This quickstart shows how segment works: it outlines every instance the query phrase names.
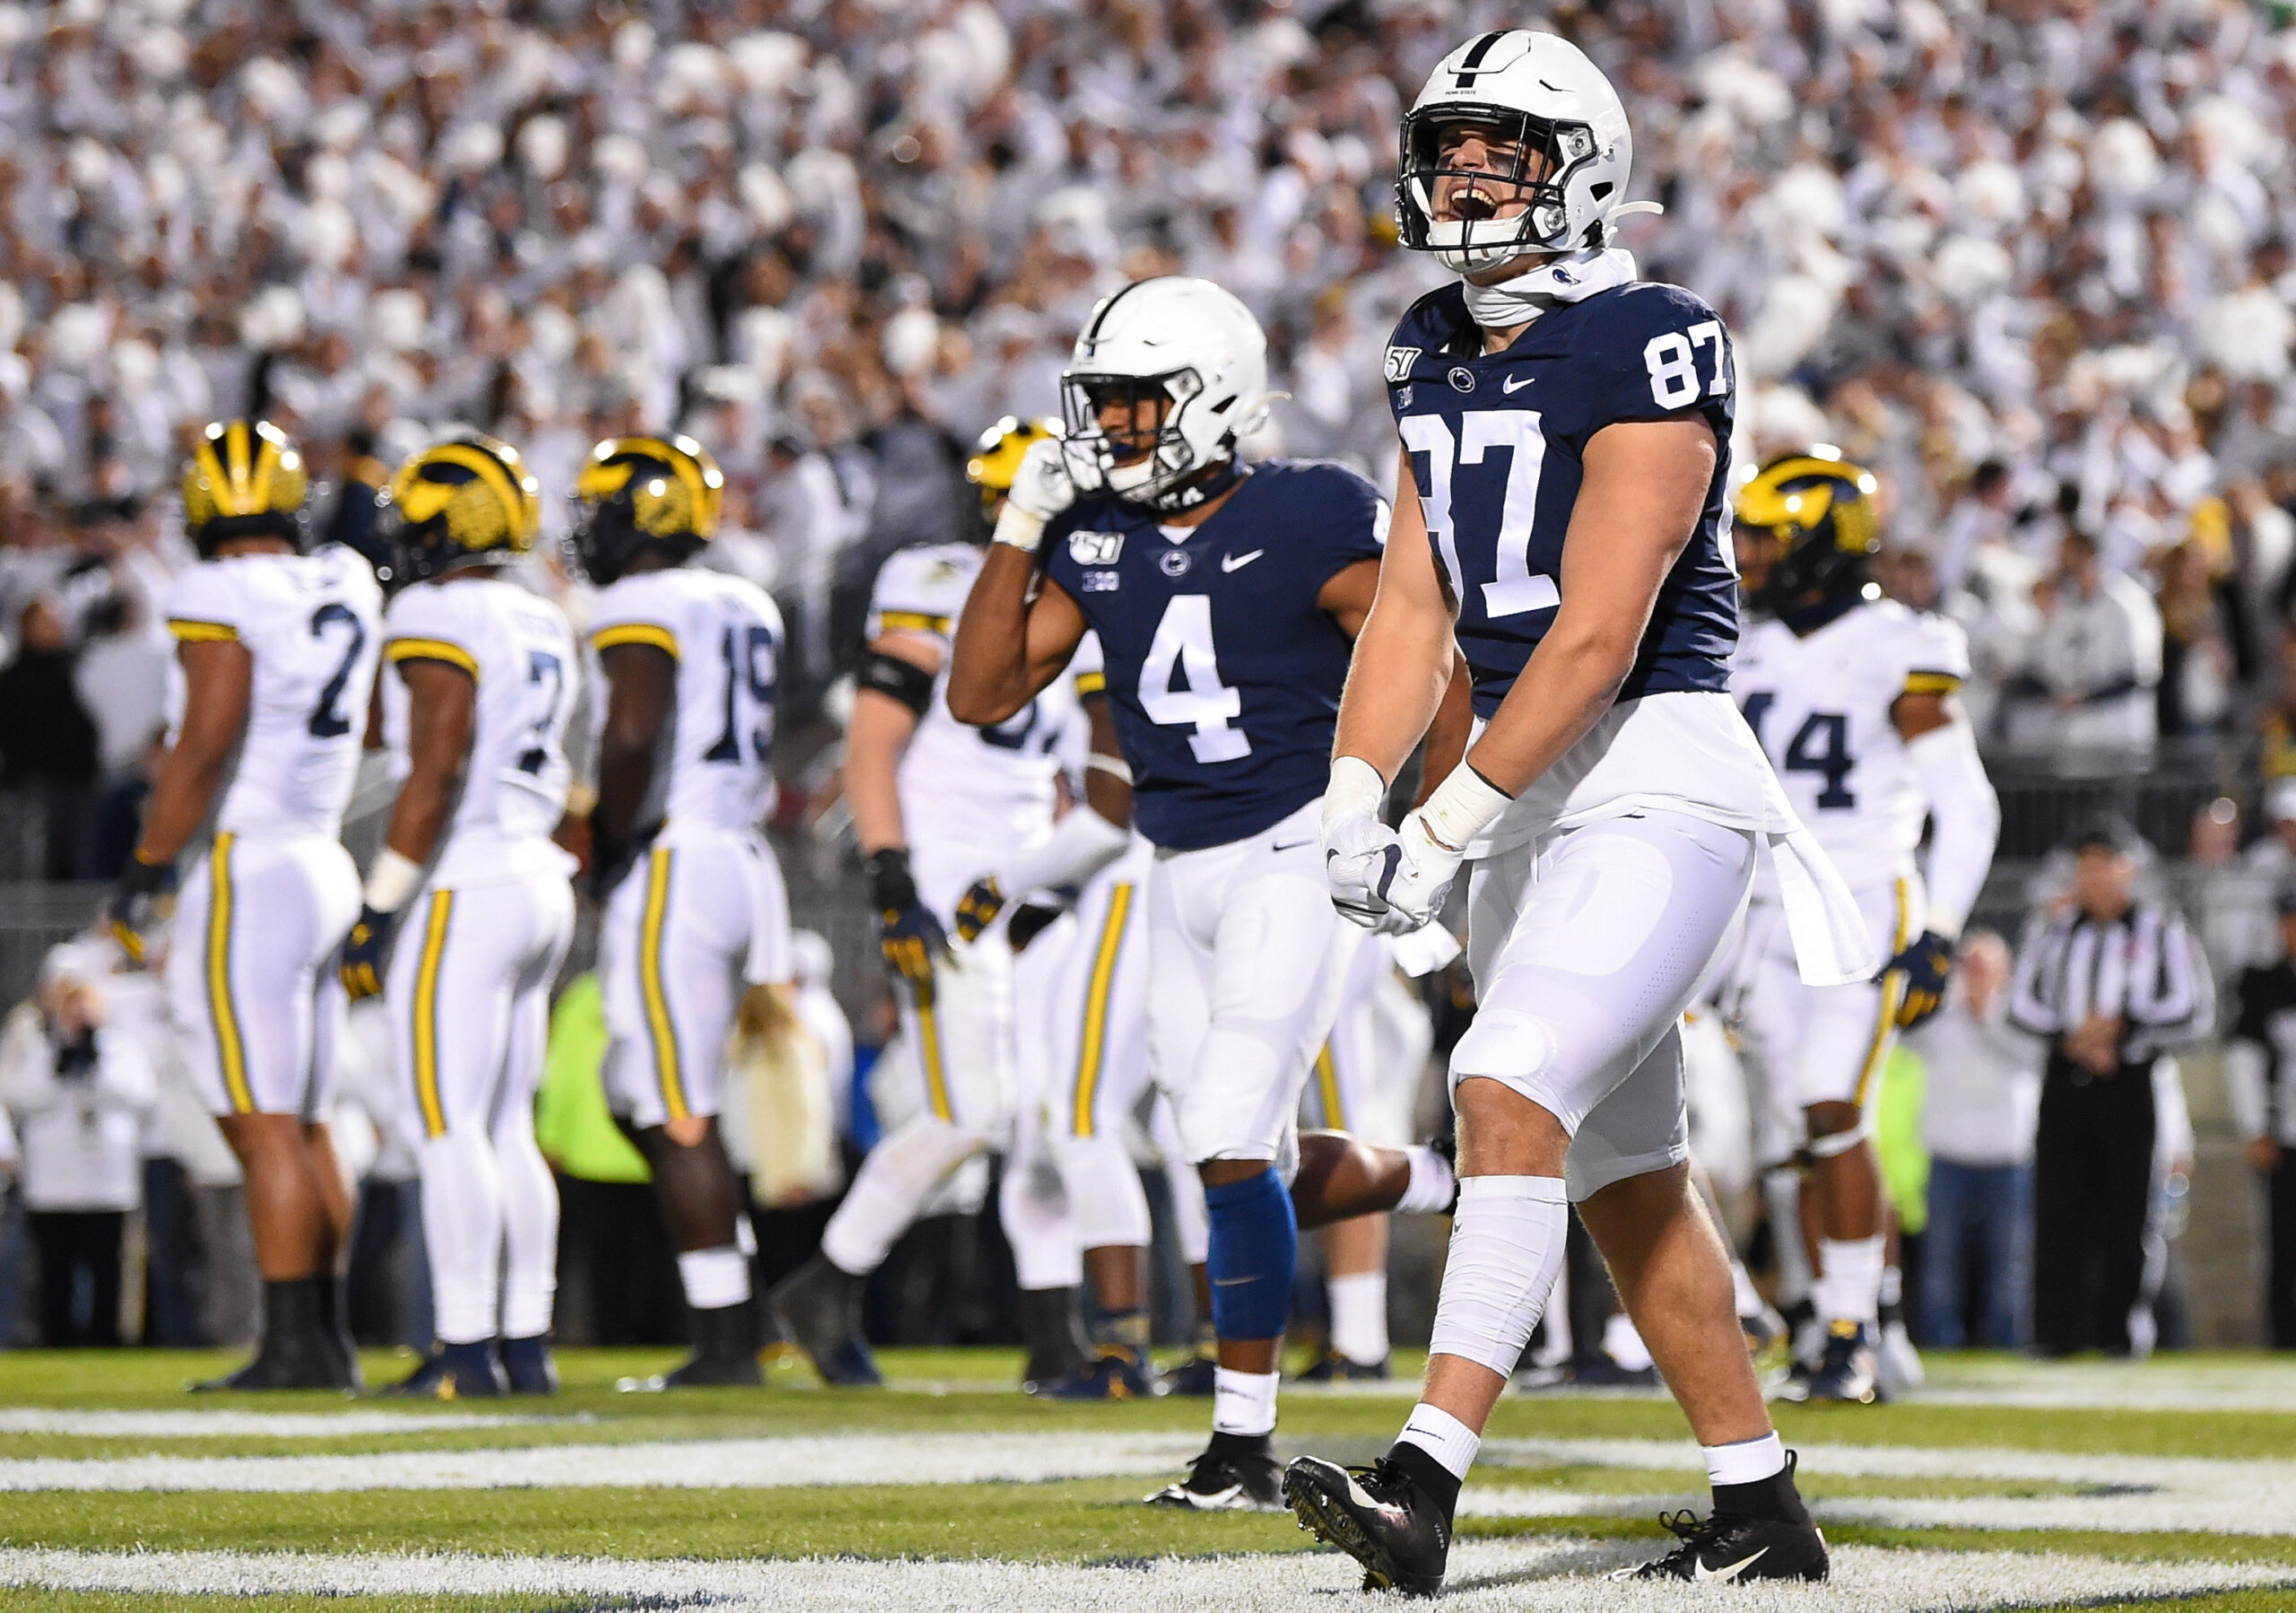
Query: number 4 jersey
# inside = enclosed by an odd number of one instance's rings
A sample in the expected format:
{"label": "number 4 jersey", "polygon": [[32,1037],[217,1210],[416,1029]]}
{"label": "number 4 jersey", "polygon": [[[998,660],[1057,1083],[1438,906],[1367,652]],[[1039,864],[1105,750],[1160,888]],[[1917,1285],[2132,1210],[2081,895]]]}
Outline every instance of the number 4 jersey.
{"label": "number 4 jersey", "polygon": [[[596,594],[591,615],[590,642],[600,652],[625,644],[644,644],[665,651],[676,661],[675,711],[663,736],[650,793],[637,820],[640,828],[655,824],[749,832],[770,811],[775,793],[769,761],[775,724],[778,656],[784,635],[779,612],[768,594],[747,580],[708,570],[682,567],[624,576]],[[594,701],[594,720],[604,723],[606,701]]]}
{"label": "number 4 jersey", "polygon": [[[396,667],[424,660],[448,665],[469,676],[475,684],[474,721],[462,788],[437,859],[437,879],[448,886],[466,886],[523,875],[543,865],[562,871],[568,859],[547,842],[563,813],[570,779],[563,737],[578,696],[578,664],[571,631],[559,608],[516,582],[497,578],[451,578],[409,586],[394,597],[386,616],[385,658]],[[392,675],[384,684],[385,737],[395,763],[404,770],[411,697],[403,677]]]}
{"label": "number 4 jersey", "polygon": [[1048,576],[1074,599],[1103,648],[1107,691],[1135,781],[1135,823],[1144,836],[1160,847],[1187,851],[1231,843],[1264,831],[1325,791],[1338,703],[1350,663],[1351,641],[1317,601],[1326,582],[1351,564],[1379,556],[1387,531],[1388,508],[1364,477],[1337,464],[1273,461],[1256,467],[1217,510],[1195,527],[1161,527],[1152,513],[1104,495],[1085,498],[1048,525],[1043,542]]}
{"label": "number 4 jersey", "polygon": [[1966,635],[1956,623],[1882,598],[1856,606],[1803,638],[1773,618],[1752,623],[1734,665],[1731,685],[1745,719],[1774,764],[1791,803],[1852,887],[1863,891],[1910,871],[1930,804],[1892,718],[1892,709],[1901,694],[1952,693],[1968,676]]}
{"label": "number 4 jersey", "polygon": [[[248,650],[254,663],[248,716],[229,783],[222,793],[215,826],[237,836],[338,835],[357,770],[381,643],[381,595],[370,564],[348,547],[331,544],[310,554],[260,554],[203,562],[177,575],[170,586],[167,611],[170,630],[180,642],[237,641]],[[170,676],[171,731],[179,728],[185,684],[178,667]]]}

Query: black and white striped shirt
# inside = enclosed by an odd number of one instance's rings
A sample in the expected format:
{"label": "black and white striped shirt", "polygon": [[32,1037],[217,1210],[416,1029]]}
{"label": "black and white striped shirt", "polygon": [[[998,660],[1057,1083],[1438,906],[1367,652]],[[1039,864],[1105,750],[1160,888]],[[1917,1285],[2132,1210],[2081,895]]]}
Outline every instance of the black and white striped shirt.
{"label": "black and white striped shirt", "polygon": [[2118,1017],[2126,1024],[2122,1058],[2135,1063],[2205,1034],[2213,1026],[2214,990],[2207,963],[2180,915],[2167,908],[2139,902],[2115,920],[2099,920],[2074,905],[2057,914],[2039,913],[2027,924],[2007,1012],[2013,1024],[2028,1033],[2053,1040],[2077,1029],[2094,1014]]}

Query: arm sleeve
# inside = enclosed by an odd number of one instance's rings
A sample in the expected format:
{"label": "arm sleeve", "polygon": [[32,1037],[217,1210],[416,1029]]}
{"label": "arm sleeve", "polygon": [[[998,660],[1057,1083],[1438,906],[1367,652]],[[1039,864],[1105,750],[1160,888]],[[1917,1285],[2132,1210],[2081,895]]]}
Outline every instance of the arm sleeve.
{"label": "arm sleeve", "polygon": [[2017,967],[2012,982],[2007,1017],[2013,1025],[2030,1034],[2049,1038],[2061,1032],[2052,983],[2055,962],[2062,947],[2062,925],[2039,917],[2029,924],[2018,953]]}
{"label": "arm sleeve", "polygon": [[946,650],[974,573],[928,550],[900,551],[886,559],[874,585],[864,638],[870,641],[890,632],[918,634],[938,641]]}
{"label": "arm sleeve", "polygon": [[1695,295],[1678,287],[1643,283],[1617,294],[1617,313],[1606,318],[1602,339],[1603,359],[1598,386],[1578,448],[1607,424],[1704,418],[1722,445],[1729,442],[1735,416],[1735,376],[1733,344],[1719,314]]}
{"label": "arm sleeve", "polygon": [[1957,938],[1983,888],[1996,850],[2001,818],[1998,800],[1979,757],[1970,723],[1958,717],[1943,727],[1921,735],[1907,745],[1907,754],[1926,792],[1935,823],[1926,875],[1929,929],[1949,938]]}
{"label": "arm sleeve", "polygon": [[995,872],[1001,888],[1014,897],[1031,891],[1082,884],[1125,853],[1132,839],[1128,828],[1115,824],[1088,806],[1079,805],[1064,815],[1046,840],[1003,862]]}

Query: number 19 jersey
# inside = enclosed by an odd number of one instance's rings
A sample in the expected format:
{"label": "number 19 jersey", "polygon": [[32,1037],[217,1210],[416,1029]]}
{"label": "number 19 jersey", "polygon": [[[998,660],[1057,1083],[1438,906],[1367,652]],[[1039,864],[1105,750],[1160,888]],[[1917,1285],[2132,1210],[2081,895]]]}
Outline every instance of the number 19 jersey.
{"label": "number 19 jersey", "polygon": [[[1892,600],[1863,603],[1804,637],[1771,618],[1752,623],[1734,664],[1731,691],[1773,765],[1792,805],[1853,889],[1865,891],[1910,871],[1930,805],[1892,715],[1896,700],[1906,693],[1948,693],[1958,688],[1968,674],[1967,641],[1961,627],[1943,616],[1913,611]],[[1758,893],[1770,890],[1766,867]]]}
{"label": "number 19 jersey", "polygon": [[[336,837],[353,785],[381,644],[381,594],[367,561],[344,545],[329,545],[309,555],[262,553],[203,562],[176,576],[166,603],[170,631],[179,642],[237,641],[254,660],[249,707],[242,739],[215,818],[218,830],[244,838],[311,833]],[[180,729],[185,686],[179,667],[170,672],[170,732]]]}
{"label": "number 19 jersey", "polygon": [[[646,644],[665,651],[676,661],[675,714],[665,732],[651,790],[637,821],[745,832],[755,828],[773,806],[774,785],[768,761],[775,726],[778,658],[784,637],[781,618],[770,597],[754,584],[726,573],[681,567],[623,577],[597,593],[592,614],[589,641],[600,652],[622,644]],[[605,701],[596,702],[597,721],[604,722]]]}
{"label": "number 19 jersey", "polygon": [[[547,841],[563,813],[570,780],[563,737],[578,695],[578,663],[571,631],[558,607],[511,580],[467,578],[414,584],[394,597],[386,616],[385,656],[395,667],[419,660],[439,661],[465,672],[475,684],[474,723],[462,788],[439,854],[436,878],[448,886],[465,886],[522,874],[532,866],[522,854]],[[402,677],[390,676],[384,684],[385,737],[395,761],[403,766],[408,742],[410,694]]]}

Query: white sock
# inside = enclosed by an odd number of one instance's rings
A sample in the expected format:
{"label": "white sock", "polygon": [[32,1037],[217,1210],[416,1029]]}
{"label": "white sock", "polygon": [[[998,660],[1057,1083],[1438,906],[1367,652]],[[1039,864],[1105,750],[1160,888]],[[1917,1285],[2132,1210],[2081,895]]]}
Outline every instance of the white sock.
{"label": "white sock", "polygon": [[1779,1168],[1764,1173],[1761,1182],[1779,1272],[1779,1303],[1783,1308],[1810,1295],[1814,1282],[1800,1216],[1800,1177],[1792,1168]]}
{"label": "white sock", "polygon": [[981,1147],[979,1137],[940,1121],[929,1115],[918,1115],[881,1141],[864,1162],[848,1194],[824,1231],[821,1251],[835,1266],[850,1275],[867,1275],[883,1263],[893,1244],[916,1219],[920,1207],[947,1175]]}
{"label": "white sock", "polygon": [[1615,1364],[1627,1371],[1639,1372],[1653,1365],[1653,1359],[1630,1317],[1621,1312],[1613,1313],[1605,1321],[1602,1347]]}
{"label": "white sock", "polygon": [[1330,1277],[1326,1285],[1330,1315],[1329,1344],[1335,1353],[1356,1365],[1373,1365],[1386,1360],[1389,1352],[1387,1305],[1387,1277],[1384,1269]]}
{"label": "white sock", "polygon": [[1214,1432],[1250,1436],[1269,1434],[1275,1425],[1279,1373],[1252,1373],[1219,1367],[1215,1369],[1215,1401],[1213,1423]]}
{"label": "white sock", "polygon": [[1876,1322],[1884,1259],[1884,1238],[1879,1234],[1869,1238],[1852,1240],[1820,1240],[1820,1269],[1812,1293],[1820,1318],[1830,1322],[1843,1320],[1868,1323]]}
{"label": "white sock", "polygon": [[1761,1314],[1765,1304],[1743,1261],[1733,1255],[1730,1265],[1734,1291],[1734,1302],[1736,1312],[1741,1318]]}
{"label": "white sock", "polygon": [[1404,1150],[1410,1161],[1410,1177],[1404,1194],[1395,1208],[1399,1213],[1441,1213],[1448,1208],[1456,1190],[1457,1179],[1450,1163],[1427,1145],[1411,1145]]}
{"label": "white sock", "polygon": [[1463,1178],[1430,1347],[1431,1354],[1448,1354],[1477,1363],[1503,1376],[1512,1376],[1562,1263],[1569,1212],[1561,1179],[1523,1175],[1488,1175]]}
{"label": "white sock", "polygon": [[496,1336],[503,1222],[503,1190],[492,1147],[486,1138],[465,1131],[425,1139],[420,1149],[422,1219],[432,1283],[436,1335],[441,1342],[457,1344],[483,1340]]}
{"label": "white sock", "polygon": [[1396,1442],[1412,1443],[1428,1452],[1448,1472],[1463,1480],[1472,1465],[1479,1450],[1481,1436],[1451,1414],[1423,1400],[1415,1406]]}
{"label": "white sock", "polygon": [[1717,1446],[1702,1447],[1711,1486],[1752,1483],[1771,1477],[1786,1467],[1786,1454],[1780,1436],[1774,1431],[1759,1439]]}
{"label": "white sock", "polygon": [[751,1296],[749,1263],[737,1247],[729,1245],[680,1253],[676,1260],[687,1304],[693,1310],[718,1310],[743,1303]]}
{"label": "white sock", "polygon": [[502,1188],[504,1252],[501,1302],[501,1331],[505,1338],[526,1338],[547,1335],[552,1323],[560,1205],[555,1181],[534,1139],[530,1105],[512,1105],[511,1115],[494,1136],[494,1151]]}

